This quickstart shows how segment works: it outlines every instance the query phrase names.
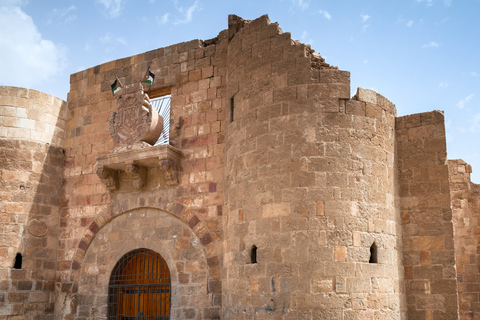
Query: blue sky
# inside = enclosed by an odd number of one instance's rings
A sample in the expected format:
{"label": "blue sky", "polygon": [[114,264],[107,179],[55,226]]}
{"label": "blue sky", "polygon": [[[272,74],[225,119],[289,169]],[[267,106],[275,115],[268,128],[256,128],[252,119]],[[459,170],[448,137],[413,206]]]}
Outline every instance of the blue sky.
{"label": "blue sky", "polygon": [[268,13],[272,22],[278,22],[284,32],[291,32],[292,38],[309,44],[326,59],[327,63],[351,72],[351,94],[355,93],[357,87],[372,89],[383,95],[396,104],[398,116],[434,110],[444,110],[446,118],[448,154],[449,159],[461,158],[473,166],[472,180],[480,184],[480,65],[478,58],[480,54],[480,0],[324,0],[246,0],[240,1],[182,0],[0,0],[0,84],[26,87],[46,92],[65,99],[69,90],[69,74],[106,62],[192,39],[211,39],[227,26],[228,14],[236,14],[247,19],[253,19]]}

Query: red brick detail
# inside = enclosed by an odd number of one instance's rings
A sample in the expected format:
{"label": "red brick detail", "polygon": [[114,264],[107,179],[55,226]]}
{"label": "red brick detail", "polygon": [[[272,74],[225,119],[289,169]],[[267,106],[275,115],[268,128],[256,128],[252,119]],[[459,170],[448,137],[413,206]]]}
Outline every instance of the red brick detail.
{"label": "red brick detail", "polygon": [[89,244],[83,240],[81,241],[80,242],[78,246],[78,248],[84,251],[86,251],[88,247]]}
{"label": "red brick detail", "polygon": [[92,223],[89,228],[94,234],[97,233],[98,230],[100,229],[96,222],[95,221],[93,222]]}
{"label": "red brick detail", "polygon": [[158,208],[164,209],[165,207],[165,203],[163,198],[161,197],[159,197],[157,201],[156,206]]}
{"label": "red brick detail", "polygon": [[217,183],[215,182],[210,182],[209,185],[209,192],[216,192],[217,188]]}
{"label": "red brick detail", "polygon": [[200,240],[201,244],[205,246],[209,244],[213,241],[213,239],[210,233],[208,233],[204,234],[204,235],[200,237]]}
{"label": "red brick detail", "polygon": [[192,229],[200,222],[200,219],[195,215],[194,214],[188,222],[189,227]]}
{"label": "red brick detail", "polygon": [[181,204],[176,204],[174,210],[173,209],[173,214],[178,217],[181,217],[182,214],[185,209],[185,207]]}
{"label": "red brick detail", "polygon": [[77,261],[75,259],[72,263],[72,270],[79,270],[80,268],[80,263]]}

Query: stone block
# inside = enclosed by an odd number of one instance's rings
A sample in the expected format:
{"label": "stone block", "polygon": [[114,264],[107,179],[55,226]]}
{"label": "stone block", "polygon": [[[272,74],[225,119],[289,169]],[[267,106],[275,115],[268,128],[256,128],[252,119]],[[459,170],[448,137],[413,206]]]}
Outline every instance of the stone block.
{"label": "stone block", "polygon": [[318,216],[324,216],[325,214],[325,205],[324,201],[317,201],[316,214]]}
{"label": "stone block", "polygon": [[327,292],[332,292],[334,289],[334,279],[333,277],[313,276],[312,278],[311,276],[310,290],[312,293]]}
{"label": "stone block", "polygon": [[414,242],[414,246],[416,250],[428,250],[426,251],[435,250],[444,250],[445,248],[444,237],[440,236],[422,236],[420,237],[414,237],[413,242]]}
{"label": "stone block", "polygon": [[375,105],[377,104],[377,94],[375,91],[367,89],[364,89],[359,87],[357,90],[355,97],[356,100],[361,101]]}
{"label": "stone block", "polygon": [[345,261],[346,253],[346,247],[344,246],[335,246],[334,253],[335,262],[336,261],[341,262]]}
{"label": "stone block", "polygon": [[346,107],[345,105],[346,110],[345,110],[347,114],[351,114],[359,116],[365,116],[366,114],[366,106],[365,102],[353,100],[347,100],[346,103]]}
{"label": "stone block", "polygon": [[289,203],[274,203],[266,204],[262,206],[262,218],[274,218],[284,216],[288,216],[290,213],[290,208]]}

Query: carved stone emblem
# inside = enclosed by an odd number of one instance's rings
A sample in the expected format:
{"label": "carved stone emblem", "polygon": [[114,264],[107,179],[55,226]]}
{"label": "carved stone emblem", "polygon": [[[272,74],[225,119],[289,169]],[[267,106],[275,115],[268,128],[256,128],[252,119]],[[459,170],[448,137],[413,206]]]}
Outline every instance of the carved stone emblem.
{"label": "carved stone emblem", "polygon": [[176,163],[171,160],[162,160],[158,162],[161,169],[162,170],[163,170],[166,182],[166,184],[170,186],[178,184],[178,170],[176,164]]}
{"label": "carved stone emblem", "polygon": [[118,112],[112,112],[110,117],[109,124],[110,133],[114,141],[117,145],[113,152],[119,152],[146,147],[155,144],[163,129],[163,119],[151,105],[148,95],[144,93],[142,85],[139,82],[122,88],[119,93],[119,97],[117,103],[117,108]]}
{"label": "carved stone emblem", "polygon": [[45,222],[35,219],[34,219],[30,221],[28,228],[29,233],[34,236],[37,237],[42,237],[46,235],[48,231],[48,228]]}

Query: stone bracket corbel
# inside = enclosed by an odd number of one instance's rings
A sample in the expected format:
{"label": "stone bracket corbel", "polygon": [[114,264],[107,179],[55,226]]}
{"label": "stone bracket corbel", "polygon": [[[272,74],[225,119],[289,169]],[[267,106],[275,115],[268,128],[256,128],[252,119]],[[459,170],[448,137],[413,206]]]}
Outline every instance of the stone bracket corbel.
{"label": "stone bracket corbel", "polygon": [[172,160],[168,159],[166,160],[161,160],[159,161],[159,165],[160,169],[164,172],[164,176],[166,181],[166,184],[170,186],[175,185],[179,183],[178,178],[178,165]]}
{"label": "stone bracket corbel", "polygon": [[102,167],[97,169],[97,174],[101,180],[105,183],[107,190],[114,191],[114,190],[118,190],[119,187],[118,172],[117,170],[111,169],[106,167]]}
{"label": "stone bracket corbel", "polygon": [[147,178],[148,174],[148,170],[146,167],[130,162],[131,163],[126,163],[126,167],[125,171],[134,175],[134,177],[132,181],[132,185],[135,189],[139,189],[146,185]]}
{"label": "stone bracket corbel", "polygon": [[164,174],[165,182],[164,186],[176,186],[179,182],[179,176],[181,151],[169,145],[160,145],[157,146],[123,152],[104,155],[96,158],[97,175],[102,179],[108,191],[127,191],[132,189],[137,190],[148,187],[149,176],[158,174],[160,171]]}

